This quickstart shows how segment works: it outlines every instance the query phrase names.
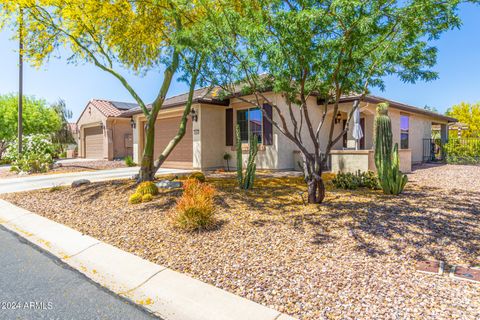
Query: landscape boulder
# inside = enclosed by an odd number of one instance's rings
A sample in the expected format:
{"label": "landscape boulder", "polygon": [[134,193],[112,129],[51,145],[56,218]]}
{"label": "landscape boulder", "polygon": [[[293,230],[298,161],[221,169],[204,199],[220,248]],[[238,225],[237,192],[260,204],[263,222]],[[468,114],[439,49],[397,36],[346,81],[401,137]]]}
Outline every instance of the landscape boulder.
{"label": "landscape boulder", "polygon": [[78,179],[80,180],[76,180],[72,182],[71,187],[74,188],[79,187],[83,185],[86,185],[91,183],[91,181],[86,179]]}
{"label": "landscape boulder", "polygon": [[172,189],[181,188],[182,186],[182,182],[178,181],[162,180],[161,180],[155,184],[159,188]]}

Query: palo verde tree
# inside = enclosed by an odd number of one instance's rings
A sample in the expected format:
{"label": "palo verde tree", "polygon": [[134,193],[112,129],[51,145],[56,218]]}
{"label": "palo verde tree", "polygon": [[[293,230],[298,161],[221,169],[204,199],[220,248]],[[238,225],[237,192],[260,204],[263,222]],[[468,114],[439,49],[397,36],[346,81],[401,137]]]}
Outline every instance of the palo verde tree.
{"label": "palo verde tree", "polygon": [[[38,66],[44,63],[54,53],[64,53],[64,47],[70,55],[67,61],[75,63],[91,63],[116,78],[129,93],[141,109],[146,119],[146,138],[139,177],[139,181],[152,180],[156,172],[184,135],[192,102],[193,92],[197,84],[198,74],[203,62],[205,47],[199,44],[197,39],[196,20],[201,19],[202,13],[185,0],[136,1],[120,0],[35,0],[0,0],[0,7],[2,14],[11,16],[10,22],[16,25],[19,11],[22,7],[25,43],[24,54],[31,63]],[[157,159],[154,159],[155,122],[165,100],[174,76],[178,72],[183,72],[181,79],[189,84],[189,98],[177,133]],[[159,82],[157,96],[150,105],[145,102],[122,74],[121,69],[143,74],[149,71],[163,71],[163,79]]]}
{"label": "palo verde tree", "polygon": [[[339,134],[335,134],[335,116],[343,96],[355,94],[360,102],[372,87],[384,88],[383,76],[396,75],[403,81],[413,83],[418,80],[430,81],[436,78],[437,74],[431,70],[436,61],[437,49],[428,42],[437,38],[445,31],[461,25],[455,10],[461,1],[449,0],[442,1],[434,0],[309,0],[305,1],[287,0],[248,0],[240,2],[220,0],[214,3],[206,0],[199,0],[209,14],[206,27],[213,38],[217,54],[211,56],[204,76],[222,89],[224,95],[234,97],[262,110],[264,117],[271,122],[278,132],[286,136],[300,150],[303,160],[302,166],[308,189],[308,203],[321,203],[326,195],[321,175],[331,149],[348,130],[348,125],[356,107],[352,106],[348,114],[347,126]],[[274,112],[271,118],[264,108],[268,103]],[[317,100],[320,106],[311,102]]]}

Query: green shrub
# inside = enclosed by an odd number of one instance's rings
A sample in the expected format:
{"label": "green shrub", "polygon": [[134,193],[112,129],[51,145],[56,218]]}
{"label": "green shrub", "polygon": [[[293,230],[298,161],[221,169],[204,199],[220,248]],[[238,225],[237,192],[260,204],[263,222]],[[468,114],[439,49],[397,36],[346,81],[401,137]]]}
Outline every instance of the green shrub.
{"label": "green shrub", "polygon": [[133,193],[135,194],[132,194],[129,198],[128,202],[131,204],[137,204],[142,202],[142,195],[137,193]]}
{"label": "green shrub", "polygon": [[206,181],[205,175],[201,172],[194,172],[189,175],[188,179],[195,179],[200,182],[203,183]]}
{"label": "green shrub", "polygon": [[444,149],[447,163],[454,164],[480,164],[480,139],[458,139],[452,138],[444,145]]}
{"label": "green shrub", "polygon": [[136,193],[140,194],[142,196],[146,194],[154,195],[158,195],[159,191],[157,186],[156,186],[154,182],[150,181],[146,181],[139,184],[136,190]]}
{"label": "green shrub", "polygon": [[361,188],[378,189],[380,188],[378,178],[374,172],[370,171],[366,172],[361,172],[360,170],[355,173],[347,172],[345,173],[339,172],[332,180],[334,187],[339,189],[354,190]]}
{"label": "green shrub", "polygon": [[190,231],[210,228],[215,224],[214,209],[214,203],[213,199],[215,194],[215,190],[210,184],[202,183],[196,179],[189,179],[184,182],[182,195],[178,200],[175,208],[171,216],[171,220],[174,226],[178,227],[184,230]]}
{"label": "green shrub", "polygon": [[127,167],[133,167],[137,165],[133,160],[131,156],[126,156],[124,159],[125,163]]}
{"label": "green shrub", "polygon": [[54,146],[46,135],[40,135],[35,135],[25,136],[23,140],[23,150],[22,155],[18,154],[18,141],[15,141],[8,146],[5,152],[4,157],[5,160],[10,162],[12,166],[11,170],[15,172],[26,172],[30,173],[47,172],[51,167],[53,163],[53,155],[55,150]]}
{"label": "green shrub", "polygon": [[146,194],[142,196],[142,202],[149,202],[153,200],[153,196],[150,194]]}
{"label": "green shrub", "polygon": [[374,190],[381,189],[377,175],[372,171],[362,172],[358,171],[361,181],[360,186],[363,187]]}

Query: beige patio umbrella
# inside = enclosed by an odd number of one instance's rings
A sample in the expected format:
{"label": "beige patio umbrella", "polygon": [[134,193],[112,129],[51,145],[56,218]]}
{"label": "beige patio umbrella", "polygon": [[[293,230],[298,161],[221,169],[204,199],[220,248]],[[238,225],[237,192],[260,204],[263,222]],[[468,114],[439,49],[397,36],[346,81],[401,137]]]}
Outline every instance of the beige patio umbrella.
{"label": "beige patio umbrella", "polygon": [[359,101],[355,99],[353,106],[353,108],[355,108],[353,116],[354,124],[353,128],[352,135],[355,140],[355,149],[359,151],[359,142],[360,140],[363,136],[363,132],[360,123],[360,116]]}

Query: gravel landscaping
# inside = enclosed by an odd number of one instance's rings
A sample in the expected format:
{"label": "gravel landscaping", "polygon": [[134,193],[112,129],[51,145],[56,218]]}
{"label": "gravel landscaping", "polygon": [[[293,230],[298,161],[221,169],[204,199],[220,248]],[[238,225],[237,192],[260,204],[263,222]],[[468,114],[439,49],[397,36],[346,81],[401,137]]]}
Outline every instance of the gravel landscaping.
{"label": "gravel landscaping", "polygon": [[[126,167],[124,161],[120,160],[116,161],[102,160],[95,160],[93,161],[80,161],[76,162],[60,163],[54,164],[53,169],[45,173],[33,174],[36,175],[43,175],[61,173],[77,172],[86,171],[92,171],[108,169],[122,168]],[[14,172],[11,172],[8,168],[4,167],[5,168],[0,168],[0,178],[8,178],[21,177],[23,176],[18,174]]]}
{"label": "gravel landscaping", "polygon": [[157,263],[174,269],[221,288],[302,319],[480,319],[480,284],[415,272],[416,262],[424,260],[443,260],[449,265],[480,266],[480,168],[471,166],[432,166],[418,168],[408,177],[411,181],[400,197],[385,196],[379,191],[361,190],[350,192],[330,189],[324,205],[303,205],[302,196],[306,189],[301,177],[263,177],[257,181],[255,191],[245,192],[236,190],[234,178],[211,176],[206,180],[217,187],[218,227],[209,231],[189,233],[172,228],[166,218],[181,190],[164,191],[150,203],[129,206],[127,199],[135,187],[131,181],[94,183],[74,189],[64,188],[54,191],[44,190],[0,196],[6,200]]}

